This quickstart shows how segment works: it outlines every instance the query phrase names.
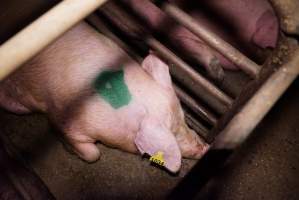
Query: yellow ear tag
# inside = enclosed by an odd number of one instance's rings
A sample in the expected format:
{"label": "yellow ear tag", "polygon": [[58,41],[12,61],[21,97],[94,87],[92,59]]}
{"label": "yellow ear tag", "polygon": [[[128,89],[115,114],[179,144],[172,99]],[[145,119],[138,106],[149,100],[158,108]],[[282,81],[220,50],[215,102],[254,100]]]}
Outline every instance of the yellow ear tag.
{"label": "yellow ear tag", "polygon": [[151,156],[149,160],[152,162],[161,166],[164,166],[165,162],[164,163],[163,152],[159,151],[156,153],[156,155]]}

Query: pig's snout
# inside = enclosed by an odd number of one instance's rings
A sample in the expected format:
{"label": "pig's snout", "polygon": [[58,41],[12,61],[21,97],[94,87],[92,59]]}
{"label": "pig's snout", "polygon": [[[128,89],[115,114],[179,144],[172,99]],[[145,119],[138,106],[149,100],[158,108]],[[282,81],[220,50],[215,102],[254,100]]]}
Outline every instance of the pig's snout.
{"label": "pig's snout", "polygon": [[179,131],[179,132],[176,136],[176,138],[180,147],[182,155],[185,158],[196,159],[200,159],[205,153],[209,148],[209,145],[202,140],[197,134],[197,133],[186,126],[182,126]]}

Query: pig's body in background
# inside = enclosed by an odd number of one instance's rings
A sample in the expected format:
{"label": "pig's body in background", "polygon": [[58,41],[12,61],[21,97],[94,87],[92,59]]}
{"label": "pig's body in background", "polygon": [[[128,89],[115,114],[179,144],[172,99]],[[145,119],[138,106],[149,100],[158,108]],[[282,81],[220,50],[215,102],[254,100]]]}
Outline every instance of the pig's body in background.
{"label": "pig's body in background", "polygon": [[[222,38],[244,52],[253,52],[260,48],[275,48],[278,36],[278,20],[270,3],[265,0],[204,0],[200,1],[190,0],[171,0],[170,2],[176,3],[187,10],[188,13],[204,26],[218,34]],[[204,66],[211,76],[216,78],[221,76],[220,68],[231,69],[236,69],[235,65],[227,60],[220,54],[209,47],[206,43],[199,39],[191,32],[176,23],[161,10],[148,0],[121,0],[128,4],[138,16],[150,26],[154,32],[162,33],[168,36],[173,44],[178,49],[182,49],[182,53],[184,53]]]}
{"label": "pig's body in background", "polygon": [[[155,56],[150,55],[142,62],[142,68],[123,51],[111,41],[93,30],[88,25],[81,23],[72,29],[11,76],[0,84],[0,105],[5,108],[16,113],[27,113],[33,111],[40,111],[48,114],[49,118],[64,132],[64,136],[79,156],[88,161],[98,160],[100,153],[94,142],[99,141],[110,146],[134,153],[139,152],[153,155],[161,150],[164,154],[165,167],[174,172],[180,168],[181,160],[181,151],[183,156],[193,158],[198,158],[203,154],[207,147],[195,133],[186,126],[183,113],[173,89],[167,66]],[[115,108],[95,90],[95,81],[99,75],[106,71],[123,71],[124,84],[128,89],[131,97],[125,105]]]}

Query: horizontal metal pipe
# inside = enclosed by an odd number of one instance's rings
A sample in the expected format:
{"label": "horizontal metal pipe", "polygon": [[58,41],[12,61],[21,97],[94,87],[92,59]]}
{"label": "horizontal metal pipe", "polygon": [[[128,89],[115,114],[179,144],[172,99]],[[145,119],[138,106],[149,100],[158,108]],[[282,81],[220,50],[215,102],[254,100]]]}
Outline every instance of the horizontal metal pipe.
{"label": "horizontal metal pipe", "polygon": [[213,48],[218,51],[224,56],[235,64],[241,69],[255,79],[258,75],[261,67],[244,55],[231,45],[222,39],[217,35],[203,26],[199,24],[199,22],[193,19],[193,18],[176,6],[166,1],[163,1],[160,6],[163,11],[165,12],[175,20],[196,35],[203,40]]}
{"label": "horizontal metal pipe", "polygon": [[268,112],[299,74],[299,48],[289,61],[279,69],[271,75],[268,79],[249,101],[247,103],[240,112],[236,114],[220,134],[217,136],[213,146],[217,149],[233,149],[239,145],[249,136],[252,131]]}
{"label": "horizontal metal pipe", "polygon": [[192,111],[198,115],[204,120],[208,122],[210,124],[214,126],[216,125],[217,121],[217,119],[214,114],[213,114],[205,108],[197,103],[197,102],[181,89],[179,87],[175,86],[174,87],[175,91],[178,96],[182,102],[188,106]]}
{"label": "horizontal metal pipe", "polygon": [[108,0],[64,0],[25,28],[18,33],[6,42],[0,47],[0,59],[1,63],[0,68],[0,80],[4,79],[7,76],[27,61],[31,59],[35,55],[74,25],[94,11],[97,8]]}

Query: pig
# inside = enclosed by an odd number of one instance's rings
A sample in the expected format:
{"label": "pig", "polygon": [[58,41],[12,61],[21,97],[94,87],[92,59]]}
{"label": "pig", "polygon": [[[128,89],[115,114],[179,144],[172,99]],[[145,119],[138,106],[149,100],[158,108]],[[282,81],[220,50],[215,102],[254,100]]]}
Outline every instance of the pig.
{"label": "pig", "polygon": [[[279,27],[278,21],[273,9],[267,0],[227,0],[223,1],[215,0],[203,0],[199,1],[183,0],[169,0],[169,2],[178,4],[181,7],[185,8],[186,12],[190,15],[203,26],[214,32],[223,39],[231,44],[244,53],[251,54],[258,49],[275,48],[278,39]],[[174,47],[200,64],[205,68],[209,76],[219,81],[224,77],[223,68],[232,70],[238,68],[233,63],[229,61],[221,54],[217,52],[210,47],[203,41],[188,30],[175,22],[161,10],[149,0],[122,0],[125,4],[129,6],[139,18],[149,26],[152,31],[168,36],[170,41]]]}
{"label": "pig", "polygon": [[153,156],[162,152],[165,168],[174,173],[180,169],[182,157],[197,159],[201,157],[209,147],[194,131],[187,126],[184,120],[184,114],[173,88],[167,65],[153,54],[148,55],[140,65],[131,58],[119,47],[109,39],[97,32],[85,23],[81,22],[69,31],[6,79],[0,83],[0,106],[17,114],[24,114],[34,112],[46,113],[49,118],[61,131],[65,139],[75,153],[85,161],[93,162],[99,159],[101,153],[95,143],[100,142],[109,146],[133,153],[147,154]]}

